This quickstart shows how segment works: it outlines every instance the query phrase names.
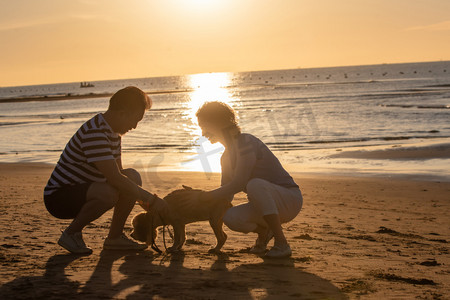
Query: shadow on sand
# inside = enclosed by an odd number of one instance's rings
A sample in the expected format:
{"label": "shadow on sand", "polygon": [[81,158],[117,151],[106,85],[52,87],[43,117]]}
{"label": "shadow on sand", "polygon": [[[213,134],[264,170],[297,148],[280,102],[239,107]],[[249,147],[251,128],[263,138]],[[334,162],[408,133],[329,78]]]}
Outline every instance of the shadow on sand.
{"label": "shadow on sand", "polygon": [[77,295],[80,286],[79,282],[70,280],[65,273],[65,268],[81,257],[77,255],[67,254],[59,254],[51,257],[48,260],[45,267],[45,272],[43,276],[26,276],[18,277],[0,287],[0,299],[70,299]]}
{"label": "shadow on sand", "polygon": [[[191,299],[255,298],[259,299],[282,298],[319,299],[345,299],[349,298],[330,282],[315,275],[303,271],[298,267],[294,267],[294,259],[266,260],[255,264],[239,263],[240,253],[213,255],[189,253],[189,256],[194,255],[201,256],[196,258],[202,266],[188,268],[183,265],[188,254],[181,252],[165,256],[155,255],[151,252],[134,253],[113,251],[102,251],[94,270],[85,284],[70,280],[66,274],[65,269],[81,256],[69,255],[57,255],[50,257],[46,264],[46,269],[43,276],[31,276],[19,277],[3,285],[0,289],[0,299],[69,299],[73,298],[82,299],[100,298],[107,299],[115,298],[124,299],[149,299],[156,296],[160,298]],[[212,264],[208,268],[204,267],[210,260]],[[82,272],[87,272],[85,267]],[[238,266],[233,268],[229,265]]]}

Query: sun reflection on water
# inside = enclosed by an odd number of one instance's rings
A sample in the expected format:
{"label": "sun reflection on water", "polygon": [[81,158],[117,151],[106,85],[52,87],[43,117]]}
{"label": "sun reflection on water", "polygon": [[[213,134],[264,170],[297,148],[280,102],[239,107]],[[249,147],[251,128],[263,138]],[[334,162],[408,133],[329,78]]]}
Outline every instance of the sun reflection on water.
{"label": "sun reflection on water", "polygon": [[220,172],[220,157],[224,149],[220,143],[212,144],[205,138],[201,136],[201,130],[197,123],[197,119],[195,115],[197,111],[205,102],[214,101],[218,101],[226,103],[232,107],[236,105],[236,100],[228,88],[232,82],[231,77],[229,73],[206,73],[202,74],[188,75],[189,86],[194,90],[189,94],[189,101],[186,102],[186,113],[184,117],[187,125],[184,127],[191,133],[193,147],[192,148],[191,154],[183,164],[183,168],[193,171],[212,172]]}
{"label": "sun reflection on water", "polygon": [[197,111],[205,102],[214,101],[220,101],[233,106],[233,97],[228,88],[231,83],[230,73],[206,73],[202,74],[188,75],[189,86],[194,90],[189,95],[189,101],[186,103],[187,107],[187,113],[186,118],[196,125],[197,121],[195,115]]}

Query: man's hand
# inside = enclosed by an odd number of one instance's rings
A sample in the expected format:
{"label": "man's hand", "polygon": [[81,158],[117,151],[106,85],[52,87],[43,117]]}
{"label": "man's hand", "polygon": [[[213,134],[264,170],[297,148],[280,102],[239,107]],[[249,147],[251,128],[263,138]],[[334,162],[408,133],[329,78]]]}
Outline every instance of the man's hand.
{"label": "man's hand", "polygon": [[140,197],[137,201],[138,203],[144,210],[149,211],[154,202],[157,197],[157,195],[149,193],[145,191],[142,191]]}
{"label": "man's hand", "polygon": [[162,207],[166,206],[168,208],[167,204],[164,200],[160,198],[155,194],[148,193],[144,193],[143,196],[144,198],[137,201],[139,205],[147,211],[158,209],[162,211]]}

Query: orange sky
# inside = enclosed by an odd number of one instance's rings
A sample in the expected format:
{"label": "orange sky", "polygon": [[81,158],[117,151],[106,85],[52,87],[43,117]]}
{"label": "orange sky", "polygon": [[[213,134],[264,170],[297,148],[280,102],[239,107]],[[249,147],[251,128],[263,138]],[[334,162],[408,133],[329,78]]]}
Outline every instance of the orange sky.
{"label": "orange sky", "polygon": [[136,0],[57,0],[0,0],[0,86],[131,78],[211,72],[295,68],[424,61],[450,60],[450,1],[446,0],[363,0]]}

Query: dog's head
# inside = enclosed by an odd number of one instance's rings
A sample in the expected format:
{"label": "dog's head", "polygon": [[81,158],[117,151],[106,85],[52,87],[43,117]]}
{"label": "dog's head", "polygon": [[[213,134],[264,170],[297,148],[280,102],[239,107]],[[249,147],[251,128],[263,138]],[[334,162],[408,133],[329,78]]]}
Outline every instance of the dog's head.
{"label": "dog's head", "polygon": [[134,239],[143,242],[147,243],[148,245],[152,245],[155,240],[157,236],[157,227],[161,226],[161,222],[157,220],[153,214],[149,212],[142,212],[134,217],[132,220],[133,232],[129,235]]}

